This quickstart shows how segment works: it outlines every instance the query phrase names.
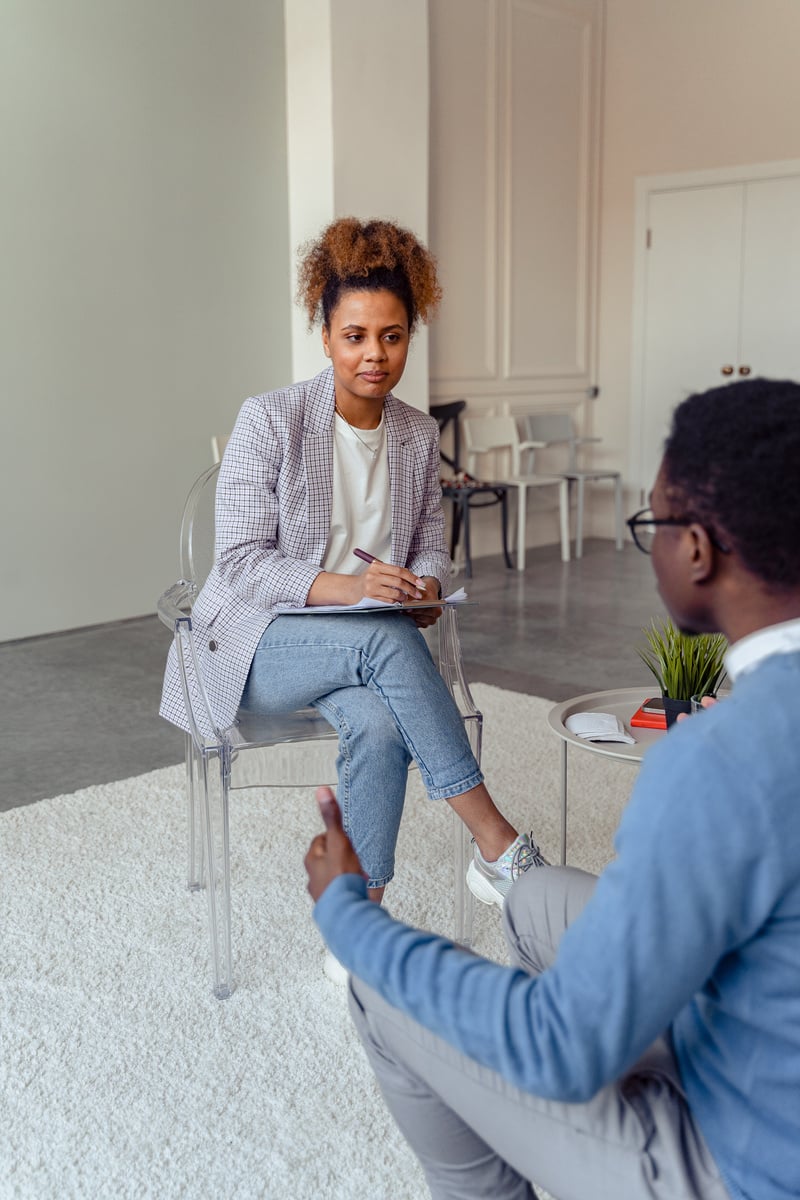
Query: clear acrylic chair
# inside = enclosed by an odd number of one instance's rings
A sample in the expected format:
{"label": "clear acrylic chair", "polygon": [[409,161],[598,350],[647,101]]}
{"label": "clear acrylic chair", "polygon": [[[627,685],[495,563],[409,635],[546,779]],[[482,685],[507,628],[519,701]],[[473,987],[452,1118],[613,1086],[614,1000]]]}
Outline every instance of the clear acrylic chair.
{"label": "clear acrylic chair", "polygon": [[601,468],[584,468],[579,465],[579,452],[583,446],[603,441],[598,437],[584,437],[576,434],[571,415],[566,412],[527,413],[520,419],[530,454],[529,462],[532,470],[535,462],[535,449],[561,445],[567,447],[568,455],[566,464],[560,471],[547,471],[567,480],[568,486],[576,485],[576,521],[575,558],[582,558],[585,488],[586,482],[612,481],[614,488],[615,522],[615,542],[617,551],[623,549],[623,502],[621,473],[617,470]]}
{"label": "clear acrylic chair", "polygon": [[510,474],[500,474],[495,481],[517,490],[516,567],[521,571],[525,568],[527,499],[529,490],[549,487],[558,489],[559,509],[559,526],[562,561],[569,562],[570,556],[568,519],[569,515],[568,482],[554,472],[547,474],[521,473],[522,454],[536,447],[537,443],[521,440],[515,419],[510,415],[463,417],[463,426],[467,458],[467,471],[472,475],[478,475],[478,456],[494,452],[506,452],[510,463]]}
{"label": "clear acrylic chair", "polygon": [[[158,615],[174,636],[190,729],[186,736],[186,788],[188,807],[188,888],[207,891],[214,995],[221,1000],[231,995],[234,987],[231,929],[229,802],[231,790],[248,787],[291,786],[335,783],[336,733],[314,708],[304,708],[286,716],[260,717],[242,713],[228,729],[218,726],[209,704],[193,636],[191,608],[213,563],[215,494],[219,462],[199,475],[186,500],[180,531],[181,578],[163,593],[158,602]],[[462,716],[475,757],[480,762],[483,717],[474,703],[464,674],[455,608],[448,605],[430,633],[440,672]],[[473,899],[465,880],[471,841],[463,823],[452,813],[452,835],[454,868],[454,940],[468,946],[472,940]],[[316,780],[292,778],[291,748],[302,742],[301,757],[307,764],[312,743],[327,754]]]}

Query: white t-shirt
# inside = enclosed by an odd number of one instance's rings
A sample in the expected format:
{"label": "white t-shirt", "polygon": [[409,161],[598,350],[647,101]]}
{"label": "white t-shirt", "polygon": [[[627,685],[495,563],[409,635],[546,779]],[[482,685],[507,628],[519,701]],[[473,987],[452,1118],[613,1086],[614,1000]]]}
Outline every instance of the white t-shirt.
{"label": "white t-shirt", "polygon": [[391,550],[391,505],[385,423],[383,415],[376,430],[354,429],[336,413],[334,421],[333,487],[331,527],[322,564],[323,570],[343,574],[357,574],[366,570],[366,564],[352,553],[355,548],[360,547],[377,558],[388,561]]}

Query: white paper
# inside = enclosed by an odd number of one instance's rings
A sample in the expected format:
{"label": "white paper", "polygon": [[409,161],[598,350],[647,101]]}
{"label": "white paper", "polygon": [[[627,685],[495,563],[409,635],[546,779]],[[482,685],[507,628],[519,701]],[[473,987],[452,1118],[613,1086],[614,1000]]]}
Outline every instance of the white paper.
{"label": "white paper", "polygon": [[404,610],[408,609],[437,607],[446,604],[457,604],[467,602],[467,595],[463,586],[443,599],[401,602],[392,602],[364,597],[354,605],[325,605],[298,607],[286,604],[276,605],[274,611],[282,615],[313,614],[331,614],[364,611],[377,611],[385,609]]}
{"label": "white paper", "polygon": [[619,718],[612,714],[599,712],[572,713],[565,721],[565,727],[578,738],[595,742],[617,742],[635,744],[635,738],[628,733]]}

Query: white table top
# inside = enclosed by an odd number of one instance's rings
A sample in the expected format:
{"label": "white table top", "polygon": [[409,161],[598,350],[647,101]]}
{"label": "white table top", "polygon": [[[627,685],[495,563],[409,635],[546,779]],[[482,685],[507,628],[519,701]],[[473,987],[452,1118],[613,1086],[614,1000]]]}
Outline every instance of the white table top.
{"label": "white table top", "polygon": [[[648,688],[631,688],[596,692],[573,698],[555,706],[548,715],[548,723],[557,735],[570,744],[594,753],[617,759],[640,762],[647,748],[665,736],[666,731],[629,726],[630,718],[647,698],[659,693],[652,685]],[[627,732],[637,740],[633,743],[594,742],[579,738],[565,727],[565,721],[571,715],[580,712],[606,712],[617,716],[622,722]]]}

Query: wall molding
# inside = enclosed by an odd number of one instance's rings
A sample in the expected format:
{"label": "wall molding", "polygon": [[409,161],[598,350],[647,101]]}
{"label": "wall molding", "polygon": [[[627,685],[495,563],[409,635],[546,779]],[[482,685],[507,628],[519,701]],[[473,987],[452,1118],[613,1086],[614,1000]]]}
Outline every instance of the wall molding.
{"label": "wall molding", "polygon": [[[435,111],[441,145],[447,147],[442,171],[434,162],[431,178],[431,237],[459,204],[470,204],[458,180],[465,178],[467,155],[483,211],[472,210],[471,236],[483,239],[483,246],[463,246],[464,261],[453,265],[457,253],[447,231],[443,239],[448,249],[441,265],[460,282],[452,299],[448,290],[439,323],[445,336],[432,332],[431,401],[466,396],[474,408],[485,411],[499,399],[534,399],[537,404],[547,396],[584,396],[595,380],[600,100],[603,17],[603,0],[480,0],[458,5],[458,22],[453,0],[431,0],[431,102],[434,110],[452,83],[452,73],[477,50],[486,123],[480,145],[469,139],[455,105]],[[553,231],[551,247],[541,225],[526,225],[524,188],[539,201],[541,217]],[[469,258],[479,256],[483,266],[482,287],[468,288]],[[568,262],[560,293],[552,292],[560,284],[556,256],[562,247]],[[539,330],[540,343],[525,333],[528,314]],[[478,327],[483,340],[481,369],[474,342]],[[552,79],[563,63],[563,105],[559,106],[560,78]],[[562,205],[558,187],[570,189]],[[469,308],[480,306],[479,323]],[[555,334],[548,338],[547,321]]]}

